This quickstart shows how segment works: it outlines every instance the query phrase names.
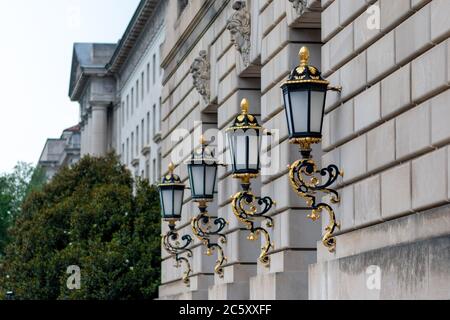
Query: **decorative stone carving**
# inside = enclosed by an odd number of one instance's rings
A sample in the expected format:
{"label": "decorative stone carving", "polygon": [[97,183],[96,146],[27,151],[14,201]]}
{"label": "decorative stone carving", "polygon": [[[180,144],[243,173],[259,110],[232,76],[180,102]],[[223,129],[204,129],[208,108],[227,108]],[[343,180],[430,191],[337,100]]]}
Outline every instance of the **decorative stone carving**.
{"label": "decorative stone carving", "polygon": [[202,97],[205,103],[209,105],[210,99],[210,64],[208,60],[207,53],[205,50],[199,51],[199,57],[195,58],[190,68],[190,73],[192,74],[194,86]]}
{"label": "decorative stone carving", "polygon": [[247,8],[245,1],[234,1],[232,7],[236,12],[228,19],[227,24],[227,28],[230,32],[231,36],[231,40],[235,47],[241,55],[245,67],[248,67],[250,64],[250,52],[251,44],[250,40],[251,28],[251,18],[250,13]]}
{"label": "decorative stone carving", "polygon": [[305,12],[307,7],[308,0],[289,0],[289,2],[291,2],[293,7],[295,10],[298,16],[302,16]]}

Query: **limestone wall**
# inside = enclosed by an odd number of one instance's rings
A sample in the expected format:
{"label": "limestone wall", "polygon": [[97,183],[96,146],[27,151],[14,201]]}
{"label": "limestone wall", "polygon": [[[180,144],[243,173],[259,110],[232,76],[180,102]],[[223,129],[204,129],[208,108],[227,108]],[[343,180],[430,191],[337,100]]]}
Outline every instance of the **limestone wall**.
{"label": "limestone wall", "polygon": [[[430,226],[416,223],[420,216],[431,214],[424,210],[444,205],[449,202],[448,177],[450,130],[446,120],[449,116],[450,92],[449,48],[450,22],[448,18],[450,2],[445,0],[420,1],[412,0],[391,0],[368,1],[324,0],[322,19],[322,71],[332,83],[343,87],[342,94],[333,93],[327,101],[323,147],[325,153],[322,159],[324,163],[336,162],[345,172],[344,178],[339,182],[343,200],[337,214],[342,223],[342,235],[337,237],[337,248],[335,254],[330,254],[319,247],[318,263],[310,269],[310,298],[449,298],[450,290],[448,286],[450,273],[448,268],[440,269],[434,264],[416,262],[426,256],[418,247],[429,249],[433,246],[437,232],[428,232],[426,245],[413,238],[405,247],[391,248],[405,242],[406,235],[419,233]],[[380,288],[370,289],[366,284],[370,265],[379,265],[382,279]],[[443,207],[444,215],[432,215],[442,227],[448,227],[448,207]],[[404,279],[406,271],[398,268],[406,264],[409,274],[427,273],[427,282],[420,276]],[[438,264],[448,266],[448,243],[438,248],[445,251]],[[444,289],[434,279],[446,279],[446,289],[431,293],[431,285]],[[394,227],[400,221],[410,221],[403,224],[404,230]],[[379,28],[373,28],[379,17]],[[385,262],[397,254],[393,262]],[[440,254],[434,249],[433,254]],[[410,219],[401,216],[415,217]]]}

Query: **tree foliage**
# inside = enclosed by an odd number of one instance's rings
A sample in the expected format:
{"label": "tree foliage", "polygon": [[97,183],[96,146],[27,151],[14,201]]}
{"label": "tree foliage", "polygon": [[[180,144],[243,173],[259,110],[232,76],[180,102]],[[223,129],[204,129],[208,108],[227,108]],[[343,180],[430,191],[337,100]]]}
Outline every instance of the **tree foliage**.
{"label": "tree foliage", "polygon": [[42,169],[38,168],[34,168],[31,164],[20,162],[14,167],[13,173],[0,175],[0,257],[4,252],[4,248],[8,242],[8,229],[14,221],[20,214],[21,210],[21,206],[26,196],[34,190],[39,190],[45,182],[45,175]]}
{"label": "tree foliage", "polygon": [[[134,182],[129,171],[119,163],[115,156],[110,155],[103,158],[84,157],[80,162],[71,168],[63,168],[42,190],[32,192],[24,202],[21,214],[12,229],[12,242],[7,246],[5,259],[0,267],[0,295],[9,290],[13,290],[17,299],[145,299],[156,297],[160,274],[160,225],[158,192],[145,181]],[[67,286],[67,268],[73,265],[79,266],[81,270],[81,289],[71,291]]]}

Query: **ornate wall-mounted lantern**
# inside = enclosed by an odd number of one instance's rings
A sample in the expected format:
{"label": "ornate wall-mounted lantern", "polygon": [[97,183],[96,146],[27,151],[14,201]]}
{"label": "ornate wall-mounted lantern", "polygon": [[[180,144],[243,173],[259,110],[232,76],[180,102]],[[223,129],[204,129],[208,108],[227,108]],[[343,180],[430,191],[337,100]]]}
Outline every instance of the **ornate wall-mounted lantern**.
{"label": "ornate wall-mounted lantern", "polygon": [[333,208],[328,204],[322,202],[317,203],[317,193],[321,192],[331,196],[331,203],[339,203],[340,199],[338,192],[330,187],[342,173],[337,166],[333,164],[320,170],[311,155],[311,145],[321,142],[326,95],[328,90],[340,91],[341,88],[329,86],[329,82],[322,78],[321,73],[316,67],[308,65],[309,57],[309,51],[306,47],[302,47],[299,53],[300,65],[293,70],[288,79],[282,86],[290,142],[299,146],[302,158],[289,166],[289,177],[292,186],[299,196],[303,197],[311,208],[312,212],[308,217],[314,221],[318,220],[324,209],[329,215],[330,221],[325,229],[325,233],[322,239],[323,244],[328,248],[330,252],[334,252],[336,245],[336,239],[333,235],[336,228],[340,229],[340,225],[336,220]]}
{"label": "ornate wall-mounted lantern", "polygon": [[160,198],[161,214],[164,221],[168,222],[169,230],[166,234],[162,236],[162,244],[165,250],[169,253],[175,255],[176,265],[177,269],[183,263],[187,266],[183,276],[183,282],[188,286],[190,282],[189,277],[192,270],[190,265],[189,258],[192,257],[192,252],[188,248],[192,241],[191,235],[183,235],[180,240],[179,232],[175,229],[176,223],[181,220],[183,200],[185,186],[181,181],[179,177],[173,173],[174,169],[174,165],[170,162],[169,167],[169,173],[163,177],[161,182],[158,186]]}
{"label": "ornate wall-mounted lantern", "polygon": [[258,239],[260,234],[266,238],[260,254],[259,259],[262,264],[269,266],[270,260],[268,253],[273,246],[271,241],[269,232],[262,225],[264,221],[260,221],[262,226],[255,226],[255,223],[259,220],[265,220],[265,225],[269,228],[273,227],[273,219],[265,214],[274,206],[274,201],[269,197],[258,197],[253,194],[251,190],[251,179],[259,177],[260,171],[260,156],[262,128],[258,123],[256,117],[248,113],[249,105],[247,100],[243,99],[241,103],[242,113],[236,117],[232,126],[227,130],[232,166],[232,171],[233,177],[241,180],[241,186],[243,191],[239,192],[232,197],[232,210],[238,220],[245,224],[250,233],[247,239],[253,241]]}
{"label": "ornate wall-mounted lantern", "polygon": [[[212,219],[209,215],[207,209],[207,203],[213,201],[214,197],[217,172],[218,163],[214,157],[213,151],[208,148],[202,135],[200,141],[201,146],[193,152],[191,157],[187,164],[191,191],[193,201],[197,202],[200,213],[192,219],[191,224],[194,235],[207,247],[206,255],[211,256],[217,250],[218,258],[215,265],[214,271],[221,279],[224,274],[223,266],[227,259],[224,254],[221,244],[227,243],[225,235],[221,233],[227,224],[226,220],[222,218]],[[211,237],[218,237],[220,244],[213,241]]]}

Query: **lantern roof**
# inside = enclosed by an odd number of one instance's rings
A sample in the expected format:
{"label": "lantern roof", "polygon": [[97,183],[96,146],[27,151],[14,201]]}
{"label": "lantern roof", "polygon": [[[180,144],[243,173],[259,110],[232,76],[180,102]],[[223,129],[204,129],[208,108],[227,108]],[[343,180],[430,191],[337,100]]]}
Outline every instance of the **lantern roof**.
{"label": "lantern roof", "polygon": [[287,81],[283,83],[282,87],[287,84],[306,83],[313,83],[327,85],[330,83],[322,77],[321,73],[317,67],[309,65],[309,61],[310,53],[308,48],[304,46],[300,49],[299,53],[299,57],[300,63],[296,68],[292,70],[289,76]]}
{"label": "lantern roof", "polygon": [[244,98],[241,102],[241,112],[235,119],[232,126],[227,129],[227,131],[243,129],[251,129],[262,130],[262,128],[259,124],[255,116],[251,114],[250,115],[248,111],[249,109],[249,104],[248,100]]}
{"label": "lantern roof", "polygon": [[165,186],[176,185],[183,186],[183,185],[179,176],[173,173],[175,168],[173,163],[171,162],[168,167],[169,172],[168,174],[163,176],[162,179],[161,183],[157,186]]}
{"label": "lantern roof", "polygon": [[197,148],[192,152],[191,157],[186,163],[189,164],[203,164],[212,165],[217,164],[217,160],[215,159],[213,150],[211,150],[208,146],[206,141],[203,135],[200,136],[200,142],[199,140],[201,147]]}

